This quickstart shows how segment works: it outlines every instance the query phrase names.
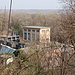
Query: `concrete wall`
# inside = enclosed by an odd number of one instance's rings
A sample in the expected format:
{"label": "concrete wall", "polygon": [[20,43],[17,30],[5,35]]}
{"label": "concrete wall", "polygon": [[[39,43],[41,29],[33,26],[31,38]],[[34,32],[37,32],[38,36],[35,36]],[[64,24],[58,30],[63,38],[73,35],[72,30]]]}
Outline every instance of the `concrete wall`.
{"label": "concrete wall", "polygon": [[45,29],[40,29],[40,42],[45,43],[51,42],[50,41],[50,28],[43,28]]}

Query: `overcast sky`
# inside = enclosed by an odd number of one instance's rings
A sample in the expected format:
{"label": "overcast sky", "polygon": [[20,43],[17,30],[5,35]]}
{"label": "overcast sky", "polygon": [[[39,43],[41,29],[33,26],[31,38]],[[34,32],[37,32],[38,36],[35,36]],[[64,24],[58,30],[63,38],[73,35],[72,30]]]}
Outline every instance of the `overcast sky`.
{"label": "overcast sky", "polygon": [[[60,9],[61,8],[60,4],[58,0],[13,0],[12,9]],[[9,9],[10,0],[0,0],[0,9],[4,9],[6,5],[7,10],[8,9]]]}

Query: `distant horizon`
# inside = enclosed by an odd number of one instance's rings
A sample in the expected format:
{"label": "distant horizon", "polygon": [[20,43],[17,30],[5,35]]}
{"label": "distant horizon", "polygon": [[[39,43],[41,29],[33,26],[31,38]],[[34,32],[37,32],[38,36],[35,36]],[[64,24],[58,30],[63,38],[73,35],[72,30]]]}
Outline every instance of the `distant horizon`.
{"label": "distant horizon", "polygon": [[[60,8],[61,9],[11,9],[14,10],[64,10]],[[8,9],[0,9],[1,10],[10,10]]]}
{"label": "distant horizon", "polygon": [[[45,14],[54,13],[58,13],[63,11],[63,9],[16,9],[14,10],[13,8],[11,12],[14,13],[23,13],[32,14],[41,13]],[[6,11],[7,12],[9,12],[9,9],[4,10],[3,8],[2,10],[0,10],[1,13],[2,11],[2,13]]]}

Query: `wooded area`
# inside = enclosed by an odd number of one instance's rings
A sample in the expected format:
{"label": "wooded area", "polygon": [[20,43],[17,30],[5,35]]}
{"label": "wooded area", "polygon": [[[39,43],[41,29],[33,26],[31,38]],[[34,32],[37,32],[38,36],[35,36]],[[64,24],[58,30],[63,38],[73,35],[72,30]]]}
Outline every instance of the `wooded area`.
{"label": "wooded area", "polygon": [[[22,31],[21,30],[22,26],[29,26],[27,25],[36,26],[42,26],[51,27],[51,43],[49,47],[47,48],[48,47],[40,48],[42,47],[37,47],[35,43],[34,43],[30,45],[29,44],[29,48],[27,52],[22,50],[16,50],[13,55],[9,55],[12,56],[14,59],[15,60],[11,63],[7,65],[4,63],[2,62],[6,62],[3,60],[7,58],[0,58],[1,59],[0,62],[1,63],[0,70],[0,74],[3,75],[75,75],[75,0],[60,0],[63,5],[63,10],[57,13],[58,12],[50,12],[46,14],[40,13],[33,13],[29,14],[24,12],[13,12],[12,10],[11,20],[11,24],[10,29],[13,31],[19,32],[21,34]],[[0,12],[0,32],[2,35],[2,32],[7,31],[8,23],[8,13],[5,9],[3,12]],[[56,44],[57,43],[59,44]]]}

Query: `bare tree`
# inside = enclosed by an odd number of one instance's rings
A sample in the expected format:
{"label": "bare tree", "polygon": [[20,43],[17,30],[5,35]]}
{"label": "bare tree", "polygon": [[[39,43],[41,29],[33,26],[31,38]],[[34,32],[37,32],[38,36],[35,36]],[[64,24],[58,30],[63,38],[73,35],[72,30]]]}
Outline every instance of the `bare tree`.
{"label": "bare tree", "polygon": [[68,9],[65,11],[64,12],[61,16],[61,24],[63,28],[64,29],[66,34],[67,34],[67,35],[66,39],[67,37],[66,41],[67,39],[71,45],[72,44],[74,47],[75,50],[75,0],[62,0],[60,1],[64,2],[65,9]]}

